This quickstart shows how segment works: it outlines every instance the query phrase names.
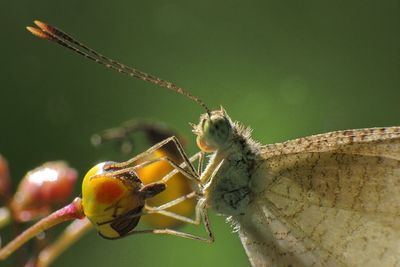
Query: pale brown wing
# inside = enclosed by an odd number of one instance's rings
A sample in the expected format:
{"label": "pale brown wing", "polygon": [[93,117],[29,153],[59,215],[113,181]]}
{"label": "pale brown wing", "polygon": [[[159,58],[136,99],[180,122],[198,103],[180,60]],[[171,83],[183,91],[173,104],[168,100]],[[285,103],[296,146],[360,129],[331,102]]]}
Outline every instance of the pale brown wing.
{"label": "pale brown wing", "polygon": [[259,192],[250,206],[247,214],[238,219],[241,226],[240,235],[247,252],[254,266],[400,266],[400,127],[393,127],[343,131],[313,136],[264,147],[262,152],[263,158],[254,179],[254,186]]}
{"label": "pale brown wing", "polygon": [[340,150],[345,153],[351,154],[370,155],[382,156],[388,158],[400,159],[400,146],[398,140],[400,137],[400,127],[384,127],[380,128],[371,128],[350,130],[338,131],[310,136],[296,139],[280,143],[272,144],[263,146],[261,153],[264,158],[270,158],[277,155],[292,154],[307,152],[319,152],[336,151]]}

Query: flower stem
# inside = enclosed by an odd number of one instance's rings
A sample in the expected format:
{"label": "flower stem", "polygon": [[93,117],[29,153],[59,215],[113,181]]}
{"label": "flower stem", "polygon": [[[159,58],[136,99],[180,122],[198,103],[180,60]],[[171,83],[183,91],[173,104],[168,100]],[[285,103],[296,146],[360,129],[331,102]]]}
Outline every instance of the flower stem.
{"label": "flower stem", "polygon": [[37,267],[47,267],[63,252],[75,242],[83,235],[94,227],[86,217],[85,219],[73,221],[64,231],[60,237],[52,244],[41,251],[38,257],[37,262]]}
{"label": "flower stem", "polygon": [[76,198],[73,202],[42,219],[32,226],[23,232],[8,244],[0,250],[0,260],[4,260],[25,243],[38,234],[62,222],[70,220],[84,217],[83,211],[80,198]]}

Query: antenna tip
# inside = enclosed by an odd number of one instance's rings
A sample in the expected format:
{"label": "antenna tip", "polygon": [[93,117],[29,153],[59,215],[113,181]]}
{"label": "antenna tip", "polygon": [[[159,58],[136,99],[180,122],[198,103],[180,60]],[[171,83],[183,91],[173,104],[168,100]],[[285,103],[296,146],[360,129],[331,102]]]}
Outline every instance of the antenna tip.
{"label": "antenna tip", "polygon": [[35,36],[43,39],[54,40],[54,37],[51,36],[52,30],[51,26],[48,25],[38,20],[34,20],[34,24],[39,28],[28,26],[25,28]]}
{"label": "antenna tip", "polygon": [[26,30],[27,30],[32,33],[36,31],[34,30],[38,30],[35,28],[30,26],[26,26]]}
{"label": "antenna tip", "polygon": [[26,29],[35,36],[43,39],[52,39],[50,35],[49,35],[43,31],[39,29],[33,27],[27,26]]}
{"label": "antenna tip", "polygon": [[40,29],[45,30],[43,29],[47,28],[47,24],[38,20],[34,20],[34,24],[38,26]]}
{"label": "antenna tip", "polygon": [[53,27],[45,23],[38,20],[34,20],[34,22],[41,30],[49,33],[54,33],[58,31]]}

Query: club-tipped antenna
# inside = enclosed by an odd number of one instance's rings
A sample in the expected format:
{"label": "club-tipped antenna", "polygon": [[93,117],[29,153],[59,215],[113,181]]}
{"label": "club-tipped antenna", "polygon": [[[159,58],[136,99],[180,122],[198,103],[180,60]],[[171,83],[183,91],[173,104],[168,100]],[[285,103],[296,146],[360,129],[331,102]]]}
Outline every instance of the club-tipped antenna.
{"label": "club-tipped antenna", "polygon": [[184,89],[170,82],[128,66],[107,57],[101,54],[73,38],[73,37],[57,28],[37,20],[33,21],[38,28],[28,26],[26,29],[34,35],[40,38],[52,41],[81,55],[97,63],[121,73],[164,87],[183,95],[194,101],[204,108],[209,115],[211,114],[210,110],[204,102]]}

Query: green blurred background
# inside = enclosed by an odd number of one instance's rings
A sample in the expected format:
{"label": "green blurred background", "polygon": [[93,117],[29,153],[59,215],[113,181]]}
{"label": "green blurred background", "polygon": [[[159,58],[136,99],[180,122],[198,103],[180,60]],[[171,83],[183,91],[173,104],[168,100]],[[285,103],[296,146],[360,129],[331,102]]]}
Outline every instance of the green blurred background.
{"label": "green blurred background", "polygon": [[[82,174],[96,162],[106,159],[121,159],[112,148],[95,149],[90,145],[89,137],[99,130],[117,125],[130,118],[151,118],[166,122],[188,138],[188,152],[193,153],[197,150],[187,122],[197,122],[202,109],[189,100],[162,88],[126,77],[105,69],[55,45],[35,38],[24,30],[35,18],[58,26],[102,53],[183,86],[214,108],[224,105],[231,117],[254,128],[253,137],[264,143],[277,142],[301,136],[340,129],[400,125],[400,5],[399,1],[183,1],[27,1],[3,1],[0,12],[1,32],[0,151],[9,161],[13,177],[17,182],[26,171],[48,160],[65,159]],[[103,240],[92,231],[58,259],[53,266],[184,266],[249,266],[247,258],[236,235],[222,217],[212,214],[211,221],[217,241],[211,245],[172,237],[138,236],[116,241]],[[186,229],[202,235],[203,228]],[[6,228],[1,235],[9,240]]]}

